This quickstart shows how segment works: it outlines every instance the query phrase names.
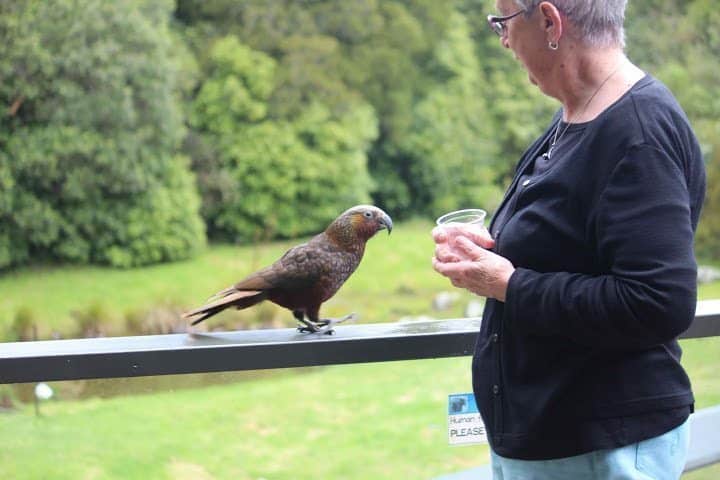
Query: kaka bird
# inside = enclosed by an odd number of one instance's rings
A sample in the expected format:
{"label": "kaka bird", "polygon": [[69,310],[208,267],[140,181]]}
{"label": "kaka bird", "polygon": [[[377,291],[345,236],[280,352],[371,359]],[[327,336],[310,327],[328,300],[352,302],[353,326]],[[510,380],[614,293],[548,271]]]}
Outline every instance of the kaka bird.
{"label": "kaka bird", "polygon": [[312,333],[322,331],[331,335],[333,325],[352,317],[352,315],[339,319],[319,319],[319,312],[321,304],[331,298],[355,270],[362,259],[367,241],[382,229],[392,230],[392,220],[382,209],[367,205],[359,205],[349,209],[336,218],[324,231],[305,243],[292,248],[273,264],[254,273],[234,285],[215,294],[206,305],[185,313],[183,317],[191,320],[194,325],[229,307],[244,309],[266,300],[291,310],[296,320],[302,324],[297,326],[299,331]]}

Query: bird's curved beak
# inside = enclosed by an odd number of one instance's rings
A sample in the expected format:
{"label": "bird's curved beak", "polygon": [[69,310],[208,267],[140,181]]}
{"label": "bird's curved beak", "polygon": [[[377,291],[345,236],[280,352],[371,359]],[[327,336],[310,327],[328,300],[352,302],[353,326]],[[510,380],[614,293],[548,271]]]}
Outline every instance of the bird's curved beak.
{"label": "bird's curved beak", "polygon": [[378,221],[379,223],[379,229],[387,229],[389,235],[391,232],[393,227],[393,223],[391,218],[386,214],[382,214]]}

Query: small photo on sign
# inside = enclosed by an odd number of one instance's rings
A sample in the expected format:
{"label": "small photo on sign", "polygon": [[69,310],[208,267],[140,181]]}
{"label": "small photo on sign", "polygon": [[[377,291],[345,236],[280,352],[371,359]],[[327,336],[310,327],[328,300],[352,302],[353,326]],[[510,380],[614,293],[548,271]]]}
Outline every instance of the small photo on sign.
{"label": "small photo on sign", "polygon": [[468,399],[466,395],[451,395],[449,403],[449,414],[468,413],[469,408],[468,403]]}

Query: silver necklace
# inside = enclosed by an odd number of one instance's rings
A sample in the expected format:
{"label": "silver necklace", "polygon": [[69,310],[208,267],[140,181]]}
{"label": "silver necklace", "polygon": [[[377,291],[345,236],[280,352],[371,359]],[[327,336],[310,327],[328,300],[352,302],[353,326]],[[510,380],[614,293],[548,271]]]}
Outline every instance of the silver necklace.
{"label": "silver necklace", "polygon": [[619,70],[622,64],[622,60],[614,70],[603,80],[599,86],[586,102],[580,112],[575,116],[569,118],[567,123],[562,132],[558,135],[562,121],[562,115],[558,120],[557,125],[554,132],[553,139],[549,147],[547,152],[543,153],[542,156],[545,160],[549,160],[553,152],[558,141],[562,139],[562,138],[569,128],[573,119],[578,117],[583,114],[593,99],[614,74]]}

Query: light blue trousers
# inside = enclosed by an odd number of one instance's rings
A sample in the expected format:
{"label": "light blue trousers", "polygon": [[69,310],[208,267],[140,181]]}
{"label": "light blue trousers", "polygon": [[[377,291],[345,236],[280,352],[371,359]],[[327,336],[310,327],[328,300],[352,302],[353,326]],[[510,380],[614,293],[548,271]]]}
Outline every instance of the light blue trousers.
{"label": "light blue trousers", "polygon": [[686,459],[689,442],[689,425],[687,420],[684,424],[660,436],[615,449],[600,450],[576,456],[550,460],[531,461],[511,459],[498,456],[491,451],[493,480],[676,480],[680,478]]}

